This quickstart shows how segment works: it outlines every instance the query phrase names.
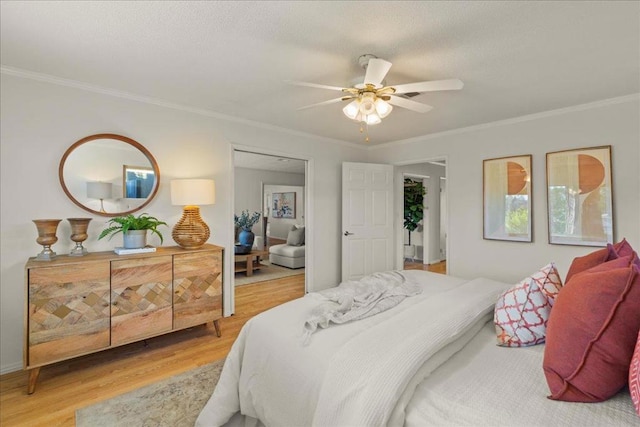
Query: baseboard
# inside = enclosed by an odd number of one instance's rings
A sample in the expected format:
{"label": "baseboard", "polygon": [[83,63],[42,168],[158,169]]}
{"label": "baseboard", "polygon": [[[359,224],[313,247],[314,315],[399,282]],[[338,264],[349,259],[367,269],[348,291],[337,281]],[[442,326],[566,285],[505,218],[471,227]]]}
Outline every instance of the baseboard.
{"label": "baseboard", "polygon": [[22,370],[23,367],[21,362],[17,362],[11,364],[5,365],[0,367],[0,375],[2,375],[13,372]]}
{"label": "baseboard", "polygon": [[438,258],[439,259],[431,260],[429,263],[429,265],[439,263],[443,261],[442,259]]}

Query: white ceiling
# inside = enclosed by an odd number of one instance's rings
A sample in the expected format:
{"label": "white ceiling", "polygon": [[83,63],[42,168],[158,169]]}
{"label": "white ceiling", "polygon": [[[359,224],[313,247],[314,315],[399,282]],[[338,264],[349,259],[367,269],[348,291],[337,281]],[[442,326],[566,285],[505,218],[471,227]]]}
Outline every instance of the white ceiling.
{"label": "white ceiling", "polygon": [[304,174],[306,162],[302,160],[260,154],[240,151],[234,151],[234,163],[235,167],[266,170],[280,172]]}
{"label": "white ceiling", "polygon": [[339,92],[287,85],[284,80],[298,80],[347,87],[364,72],[357,64],[357,57],[368,52],[393,63],[386,80],[389,85],[419,81],[458,78],[465,83],[464,90],[423,94],[412,99],[435,107],[425,115],[397,108],[379,125],[368,128],[372,145],[577,105],[640,92],[640,2],[543,1],[333,2],[221,2],[155,1],[137,2],[81,1],[40,2],[0,1],[0,57],[3,71],[20,74],[24,70],[88,84],[362,145],[359,125],[345,118],[340,103],[297,112],[296,108],[336,97]]}

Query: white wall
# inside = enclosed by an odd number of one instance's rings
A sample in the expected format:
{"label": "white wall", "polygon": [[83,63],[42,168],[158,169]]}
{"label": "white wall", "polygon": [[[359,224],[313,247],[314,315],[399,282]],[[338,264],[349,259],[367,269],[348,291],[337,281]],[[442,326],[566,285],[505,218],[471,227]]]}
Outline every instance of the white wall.
{"label": "white wall", "polygon": [[[174,178],[206,177],[216,180],[216,205],[201,207],[201,214],[211,229],[210,243],[226,247],[233,238],[233,193],[231,171],[233,146],[239,145],[289,154],[294,157],[310,158],[314,167],[308,179],[315,188],[311,226],[306,240],[314,239],[313,263],[323,266],[310,272],[311,291],[336,285],[340,277],[340,222],[341,162],[362,160],[365,154],[362,149],[320,138],[238,120],[224,120],[218,116],[145,103],[95,92],[1,74],[0,179],[0,373],[20,369],[22,357],[24,301],[24,265],[28,257],[34,256],[42,249],[36,242],[37,232],[31,219],[91,216],[72,203],[63,192],[57,177],[60,158],[71,144],[88,135],[108,132],[130,137],[144,145],[158,161],[160,172],[160,186],[157,196],[144,210],[170,224],[162,229],[166,245],[172,245],[171,228],[181,216],[181,207],[170,205],[169,181]],[[108,218],[95,216],[89,227],[89,239],[83,244],[91,251],[109,250],[121,243],[120,239],[96,241]],[[52,248],[60,254],[72,249],[69,224],[65,219],[58,228],[59,241]],[[225,252],[225,287],[230,285],[231,250]],[[230,288],[225,288],[225,310],[229,308]],[[159,241],[154,236],[149,243],[158,245]],[[314,235],[313,228],[323,231]]]}
{"label": "white wall", "polygon": [[[640,175],[637,170],[640,159],[640,103],[637,95],[588,105],[466,130],[460,130],[384,146],[372,147],[369,158],[371,162],[402,164],[418,162],[423,159],[447,158],[447,185],[449,221],[449,255],[447,261],[450,274],[467,278],[482,276],[510,282],[518,281],[550,261],[555,261],[563,279],[573,258],[591,252],[594,248],[548,244],[546,207],[545,156],[547,152],[591,146],[612,145],[614,213],[617,240],[625,236],[635,249],[640,249]],[[483,240],[482,223],[482,160],[521,154],[533,154],[533,243],[508,242]]]}
{"label": "white wall", "polygon": [[[263,213],[262,186],[274,184],[302,186],[306,183],[304,174],[282,172],[254,169],[241,168],[235,168],[235,177],[234,186],[235,190],[234,211],[237,216],[244,210],[248,210],[250,213],[257,212]],[[252,229],[257,236],[262,236],[263,232],[262,227],[263,223],[262,218],[259,221]]]}

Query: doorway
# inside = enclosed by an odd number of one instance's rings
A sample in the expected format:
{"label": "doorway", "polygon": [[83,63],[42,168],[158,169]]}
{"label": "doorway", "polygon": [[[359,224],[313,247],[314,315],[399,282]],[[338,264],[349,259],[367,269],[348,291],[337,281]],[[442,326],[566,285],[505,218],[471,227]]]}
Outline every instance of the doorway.
{"label": "doorway", "polygon": [[[396,237],[396,264],[398,268],[427,270],[447,274],[448,270],[446,262],[448,237],[447,228],[447,212],[446,183],[447,167],[446,158],[435,159],[395,165],[396,184]],[[410,233],[411,243],[408,242],[409,232],[404,226],[404,202],[405,182],[407,178],[413,182],[420,182],[425,188],[423,216],[420,227]]]}
{"label": "doorway", "polygon": [[[233,152],[233,206],[234,222],[232,255],[231,289],[235,290],[237,286],[254,285],[259,286],[295,276],[298,281],[301,275],[307,287],[308,259],[306,244],[310,239],[303,239],[307,235],[309,190],[308,185],[308,160],[293,158],[273,153],[258,152],[236,148]],[[273,256],[281,246],[299,242],[288,242],[288,232],[294,229],[302,232],[303,240],[301,244],[292,248],[283,248],[297,256],[295,263],[289,263],[287,258]],[[253,245],[246,245],[245,237],[239,238],[241,227],[236,226],[242,223],[243,219],[249,218],[254,236]]]}

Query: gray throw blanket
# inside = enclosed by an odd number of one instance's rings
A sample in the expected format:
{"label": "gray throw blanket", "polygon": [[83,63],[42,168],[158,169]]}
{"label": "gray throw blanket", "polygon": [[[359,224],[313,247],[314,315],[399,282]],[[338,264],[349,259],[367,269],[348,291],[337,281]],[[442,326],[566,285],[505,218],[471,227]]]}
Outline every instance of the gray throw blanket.
{"label": "gray throw blanket", "polygon": [[307,297],[315,298],[325,302],[314,308],[305,322],[303,333],[303,344],[308,344],[313,333],[319,328],[328,328],[330,323],[340,324],[369,317],[394,307],[407,297],[419,294],[423,291],[420,285],[407,279],[400,271],[377,272],[359,280],[342,282],[339,286],[318,292],[308,294]]}

